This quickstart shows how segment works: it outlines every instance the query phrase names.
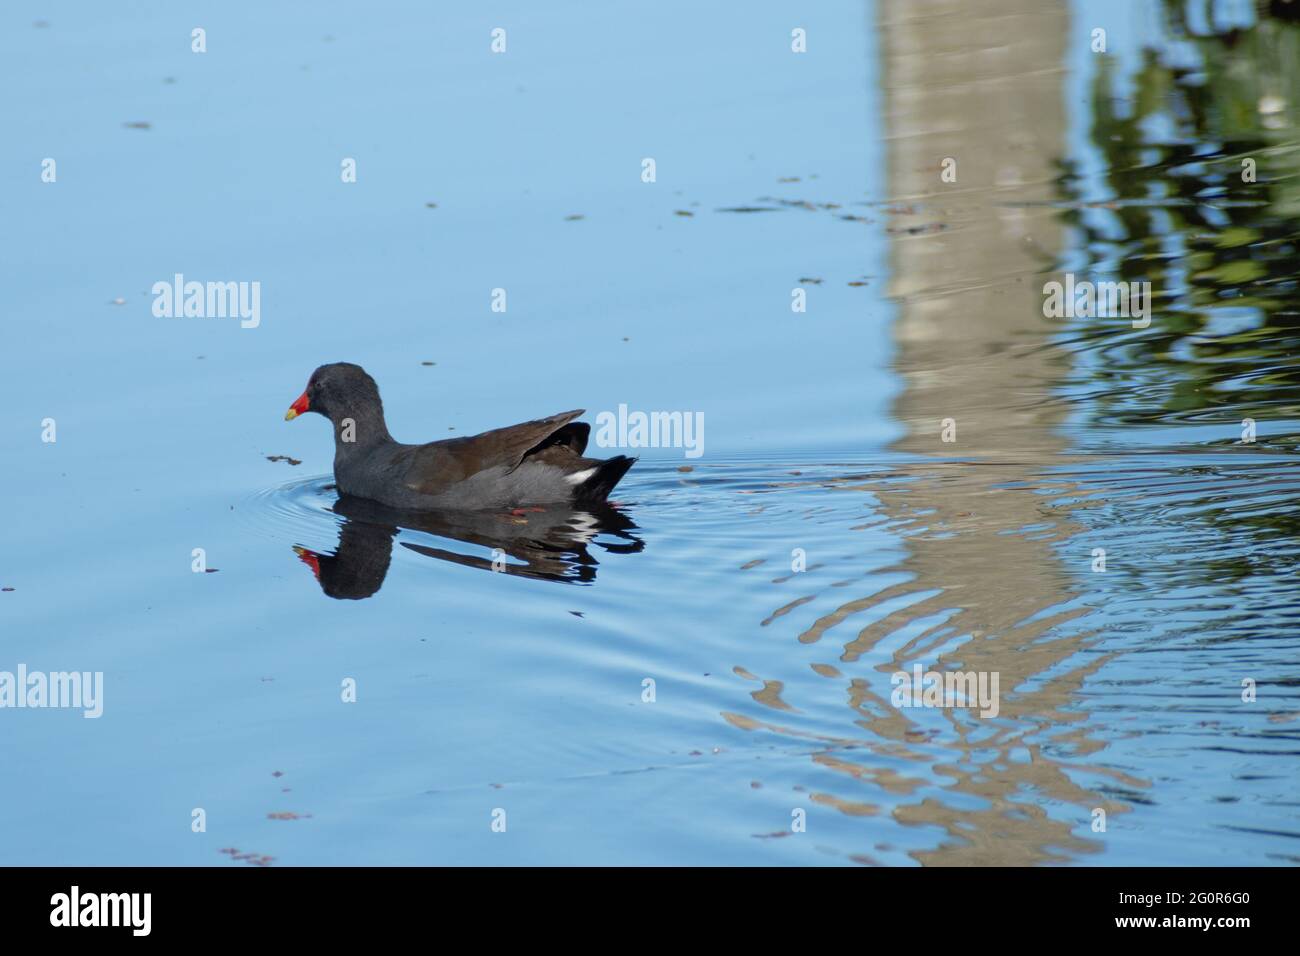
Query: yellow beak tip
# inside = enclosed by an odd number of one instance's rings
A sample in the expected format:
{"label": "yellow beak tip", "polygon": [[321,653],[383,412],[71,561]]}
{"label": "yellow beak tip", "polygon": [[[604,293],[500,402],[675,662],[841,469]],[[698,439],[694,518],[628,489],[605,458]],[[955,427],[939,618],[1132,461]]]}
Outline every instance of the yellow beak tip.
{"label": "yellow beak tip", "polygon": [[285,413],[284,420],[286,421],[290,421],[298,417],[298,412],[291,408]]}

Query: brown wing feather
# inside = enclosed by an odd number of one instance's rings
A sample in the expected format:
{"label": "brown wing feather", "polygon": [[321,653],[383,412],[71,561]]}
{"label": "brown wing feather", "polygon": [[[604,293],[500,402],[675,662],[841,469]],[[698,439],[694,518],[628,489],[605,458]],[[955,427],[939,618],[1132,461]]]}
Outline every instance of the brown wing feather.
{"label": "brown wing feather", "polygon": [[415,448],[403,482],[407,487],[421,494],[434,494],[483,470],[495,467],[515,468],[528,453],[585,411],[579,409],[536,420],[492,430],[477,435],[430,443]]}

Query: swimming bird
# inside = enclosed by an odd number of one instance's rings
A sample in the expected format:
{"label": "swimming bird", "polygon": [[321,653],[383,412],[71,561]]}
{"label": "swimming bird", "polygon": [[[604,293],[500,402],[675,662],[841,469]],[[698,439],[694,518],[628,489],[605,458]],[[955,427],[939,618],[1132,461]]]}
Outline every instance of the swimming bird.
{"label": "swimming bird", "polygon": [[473,435],[420,444],[396,442],[387,429],[377,383],[359,365],[342,362],[320,366],[313,372],[305,390],[284,415],[288,421],[310,411],[323,415],[333,424],[335,441],[334,476],[339,492],[376,501],[394,508],[480,510],[557,504],[578,505],[603,502],[637,459],[620,455],[605,460],[583,457],[591,426],[574,420],[585,410],[574,410]]}

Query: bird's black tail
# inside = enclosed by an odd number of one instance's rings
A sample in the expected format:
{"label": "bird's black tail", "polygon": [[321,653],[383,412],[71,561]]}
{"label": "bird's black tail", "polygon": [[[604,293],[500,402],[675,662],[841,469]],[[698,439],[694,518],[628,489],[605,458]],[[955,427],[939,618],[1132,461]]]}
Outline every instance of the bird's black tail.
{"label": "bird's black tail", "polygon": [[595,473],[577,488],[574,496],[576,502],[603,502],[618,483],[637,460],[637,458],[619,455],[601,462],[596,467]]}

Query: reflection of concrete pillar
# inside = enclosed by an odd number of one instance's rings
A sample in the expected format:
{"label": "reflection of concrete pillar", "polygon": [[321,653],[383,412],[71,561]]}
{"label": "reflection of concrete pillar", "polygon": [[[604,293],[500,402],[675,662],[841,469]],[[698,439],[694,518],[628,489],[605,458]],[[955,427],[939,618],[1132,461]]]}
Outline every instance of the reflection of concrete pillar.
{"label": "reflection of concrete pillar", "polygon": [[[931,454],[989,455],[1059,450],[1061,443],[1050,431],[1060,414],[1042,401],[1060,363],[1048,351],[1032,352],[1051,329],[1042,317],[1041,273],[1051,269],[1063,236],[1056,210],[1043,207],[1011,208],[998,203],[1052,199],[1053,162],[1064,152],[1063,58],[1069,23],[1064,0],[878,0],[890,197],[903,212],[890,217],[892,273],[890,292],[900,307],[895,332],[899,348],[897,366],[905,385],[894,412],[909,429],[898,450]],[[939,444],[940,421],[957,419],[957,444]],[[957,183],[940,181],[943,160],[956,160]]]}
{"label": "reflection of concrete pillar", "polygon": [[[924,535],[909,538],[908,567],[920,576],[913,589],[940,589],[927,604],[961,608],[962,623],[979,636],[1003,633],[1021,619],[1061,600],[1068,582],[1050,542],[1006,533],[1044,520],[1038,495],[1000,490],[1000,482],[1028,477],[1062,450],[1064,441],[1053,430],[1063,416],[1049,394],[1064,359],[1046,343],[1053,327],[1042,315],[1042,274],[1052,269],[1063,238],[1058,209],[1005,204],[1053,198],[1053,164],[1064,153],[1063,60],[1068,24],[1065,3],[1048,0],[879,0],[889,196],[899,212],[890,216],[892,272],[889,291],[897,304],[897,369],[904,383],[894,413],[909,429],[897,449],[923,455],[976,457],[983,463],[942,465],[943,481],[924,481],[884,500],[887,510],[936,509],[926,524],[956,533],[937,540]],[[939,172],[946,157],[957,161],[957,182],[942,183]],[[956,443],[940,442],[941,420],[956,419]]]}
{"label": "reflection of concrete pillar", "polygon": [[[988,800],[989,810],[959,810],[939,796],[896,809],[900,822],[945,826],[955,839],[916,857],[927,865],[983,863],[1030,864],[1096,848],[1023,798],[1033,792],[1076,807],[1080,820],[1095,806],[1122,809],[1078,786],[1039,747],[1048,738],[1077,730],[1082,715],[1065,713],[1096,657],[1071,669],[1066,663],[1083,645],[1083,637],[1039,641],[1050,626],[1069,618],[1052,610],[1070,596],[1070,580],[1053,547],[1073,531],[1068,516],[1044,514],[1040,495],[1004,487],[1007,481],[1034,481],[1037,467],[1056,460],[1065,444],[1054,430],[1064,415],[1049,394],[1065,361],[1047,342],[1053,328],[1042,315],[1044,273],[1054,269],[1064,233],[1055,208],[1006,204],[1054,198],[1055,161],[1064,153],[1063,59],[1069,24],[1064,0],[878,0],[891,213],[891,296],[898,305],[896,366],[904,385],[893,410],[908,431],[895,448],[938,459],[916,467],[917,480],[879,494],[885,511],[897,518],[912,517],[930,533],[909,534],[903,567],[913,579],[864,601],[867,606],[915,594],[916,600],[864,627],[844,648],[844,660],[859,659],[901,628],[931,615],[945,619],[895,650],[880,670],[907,669],[912,662],[999,673],[1003,698],[1032,677],[1037,687],[1001,708],[1016,728],[978,744],[956,734],[951,789]],[[884,701],[863,697],[864,725],[887,739],[907,743],[907,720]],[[998,772],[956,769],[963,750],[990,755],[1015,749],[1035,755],[1031,762],[1004,761]],[[956,420],[957,442],[940,442],[942,420]],[[944,183],[940,174],[947,159],[956,161],[956,183]],[[1029,525],[1051,528],[1041,537],[1015,532]],[[954,648],[949,642],[953,634],[971,636]],[[943,463],[954,455],[983,461]],[[816,625],[801,640],[820,640]]]}
{"label": "reflection of concrete pillar", "polygon": [[[908,549],[889,587],[862,595],[836,587],[836,603],[798,636],[825,651],[814,672],[848,692],[856,733],[821,736],[786,724],[781,682],[767,679],[753,697],[776,715],[769,721],[729,712],[723,716],[736,726],[817,740],[827,748],[812,759],[843,776],[843,786],[811,798],[857,818],[879,812],[862,783],[891,795],[895,823],[942,828],[948,836],[911,855],[924,865],[1026,865],[1077,858],[1101,847],[1084,828],[1097,807],[1113,815],[1127,808],[1077,781],[1060,755],[1098,750],[1078,689],[1107,657],[1079,654],[1090,637],[1073,620],[1088,609],[1070,606],[1079,586],[1055,550],[1076,531],[1067,510],[1047,507],[1042,467],[1063,461],[1064,442],[1055,430],[1064,416],[1051,394],[1068,357],[1048,343],[1053,323],[1041,316],[1044,274],[1054,269],[1064,233],[1055,208],[1021,203],[1054,199],[1055,162],[1064,152],[1063,60],[1068,26],[1064,0],[877,0],[887,145],[891,273],[889,291],[896,304],[896,364],[903,386],[893,412],[909,429],[895,447],[921,460],[896,462],[887,481],[868,476],[835,485],[845,494],[872,494]],[[882,676],[916,664],[932,669],[999,674],[999,713],[994,724],[956,707],[943,711],[947,727],[921,729],[915,712],[892,706]],[[957,419],[957,443],[940,443],[940,421]],[[1144,783],[1092,764],[1091,774],[1109,774],[1130,789]],[[958,161],[955,184],[939,178],[946,157]],[[1091,556],[1066,546],[1066,555],[1082,573]],[[814,598],[806,594],[772,613],[772,619]],[[1047,814],[1042,800],[1065,810]]]}

